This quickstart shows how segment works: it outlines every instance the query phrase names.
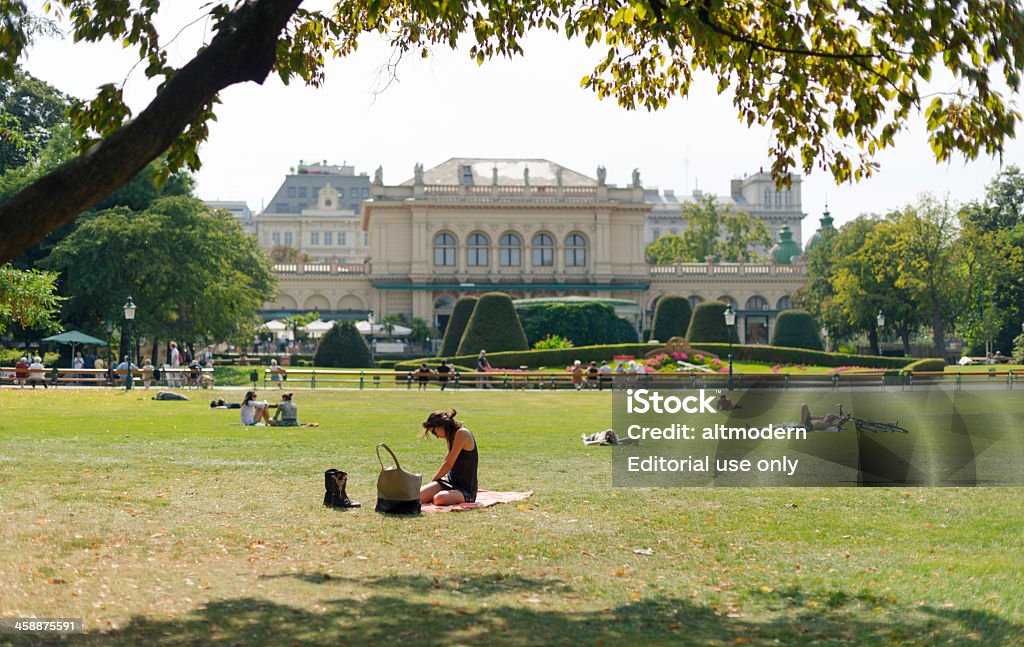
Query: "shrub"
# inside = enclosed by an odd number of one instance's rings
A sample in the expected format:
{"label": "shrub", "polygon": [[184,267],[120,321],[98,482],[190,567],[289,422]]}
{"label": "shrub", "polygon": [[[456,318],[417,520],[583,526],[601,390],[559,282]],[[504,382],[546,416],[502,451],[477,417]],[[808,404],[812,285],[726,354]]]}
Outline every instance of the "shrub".
{"label": "shrub", "polygon": [[[771,365],[778,364],[793,364],[814,365],[830,367],[855,366],[869,368],[900,369],[913,360],[911,358],[833,353],[804,349],[788,348],[765,345],[733,345],[732,350],[734,360],[762,363]],[[725,358],[730,350],[727,343],[702,343],[693,345],[693,351],[707,351]]]}
{"label": "shrub", "polygon": [[780,347],[801,348],[822,351],[823,347],[813,318],[810,313],[804,310],[793,309],[783,311],[777,316],[773,333],[771,339],[771,345]]}
{"label": "shrub", "polygon": [[727,307],[725,303],[716,301],[701,303],[694,309],[686,336],[686,340],[691,343],[728,343],[730,332],[733,337],[733,344],[738,343],[738,338],[736,334],[736,326],[728,327],[725,322],[724,313]]}
{"label": "shrub", "polygon": [[516,308],[529,344],[533,346],[548,335],[556,335],[572,340],[576,345],[585,346],[612,343],[627,343],[636,341],[636,332],[630,323],[617,316],[612,305],[596,302],[583,302],[581,303],[547,303],[522,305]]}
{"label": "shrub", "polygon": [[[571,364],[578,358],[584,363],[606,361],[612,361],[615,356],[627,355],[640,358],[652,348],[646,344],[627,344],[588,346],[580,346],[566,349],[510,351],[493,353],[488,349],[488,361],[493,368],[518,369],[521,365],[535,368],[543,366],[565,366]],[[422,361],[427,361],[429,366],[437,366],[440,360],[432,358],[427,360],[418,359],[395,364],[395,370],[409,371],[417,369]],[[476,367],[476,354],[452,357],[450,363]]]}
{"label": "shrub", "polygon": [[692,314],[692,309],[688,300],[680,296],[670,295],[661,298],[658,302],[653,316],[652,333],[652,338],[665,342],[673,337],[682,337],[686,335],[689,327]]}
{"label": "shrub", "polygon": [[463,334],[477,302],[477,296],[465,296],[458,299],[455,304],[447,325],[439,353],[439,357],[448,357],[456,354]]}
{"label": "shrub", "polygon": [[461,355],[476,354],[482,349],[492,352],[523,350],[529,349],[526,337],[511,299],[507,294],[494,292],[482,295],[478,300],[461,339],[458,352]]}
{"label": "shrub", "polygon": [[366,342],[356,328],[353,322],[337,322],[323,337],[314,357],[315,365],[322,366],[344,368],[365,368],[371,366],[371,356],[370,349]]}
{"label": "shrub", "polygon": [[941,358],[925,358],[913,362],[905,366],[903,370],[913,372],[944,372],[946,365],[946,361]]}

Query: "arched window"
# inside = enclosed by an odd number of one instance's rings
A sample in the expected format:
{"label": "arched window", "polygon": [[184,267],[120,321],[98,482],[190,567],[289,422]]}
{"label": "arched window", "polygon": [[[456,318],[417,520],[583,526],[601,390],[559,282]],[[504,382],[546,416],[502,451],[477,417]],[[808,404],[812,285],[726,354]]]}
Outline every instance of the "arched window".
{"label": "arched window", "polygon": [[454,306],[454,300],[451,296],[443,295],[435,299],[434,306],[435,311],[451,311]]}
{"label": "arched window", "polygon": [[565,267],[586,267],[586,242],[583,236],[577,233],[570,233],[565,240]]}
{"label": "arched window", "polygon": [[499,240],[499,262],[502,267],[520,267],[522,263],[521,258],[521,249],[522,243],[520,237],[513,233],[504,233]]}
{"label": "arched window", "polygon": [[688,300],[691,306],[691,309],[695,309],[697,305],[702,304],[705,300],[704,298],[698,295],[693,295],[688,298]]}
{"label": "arched window", "polygon": [[549,267],[553,266],[554,250],[554,242],[551,236],[545,233],[541,233],[534,236],[532,240],[532,265],[535,267]]}
{"label": "arched window", "polygon": [[735,299],[727,295],[723,295],[718,298],[717,301],[724,303],[728,305],[731,305],[734,311],[737,310],[737,303]]}
{"label": "arched window", "polygon": [[751,311],[761,311],[769,309],[769,304],[767,300],[760,296],[753,296],[748,299],[746,303],[746,310]]}
{"label": "arched window", "polygon": [[489,242],[485,235],[478,233],[471,233],[467,240],[467,266],[472,267],[487,267],[489,264],[489,252],[488,248]]}
{"label": "arched window", "polygon": [[456,242],[453,235],[446,233],[441,233],[436,236],[434,240],[434,265],[437,267],[454,267],[456,263]]}
{"label": "arched window", "polygon": [[775,308],[780,311],[785,310],[791,309],[794,307],[791,299],[788,295],[779,299]]}

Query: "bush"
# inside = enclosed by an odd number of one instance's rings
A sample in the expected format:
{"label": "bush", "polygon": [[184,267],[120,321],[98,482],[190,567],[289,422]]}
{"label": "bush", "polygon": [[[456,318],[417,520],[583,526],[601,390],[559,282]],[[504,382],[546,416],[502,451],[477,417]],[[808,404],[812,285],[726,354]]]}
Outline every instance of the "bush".
{"label": "bush", "polygon": [[[615,356],[632,356],[641,359],[652,347],[647,344],[624,344],[576,347],[568,349],[514,351],[493,353],[488,350],[488,360],[491,366],[496,369],[504,368],[517,369],[521,366],[536,368],[543,366],[554,367],[569,366],[576,358],[585,363],[607,361],[611,362]],[[402,371],[416,370],[422,361],[427,361],[428,366],[438,366],[440,360],[431,358],[427,360],[418,359],[395,364],[395,370]],[[469,370],[475,370],[476,354],[459,356],[448,359],[451,363],[474,367]]]}
{"label": "bush", "polygon": [[532,345],[535,350],[561,349],[574,347],[573,342],[558,335],[549,335]]}
{"label": "bush", "polygon": [[439,353],[440,358],[456,355],[463,334],[477,302],[477,297],[471,296],[465,296],[458,299],[455,304],[447,325]]}
{"label": "bush", "polygon": [[793,309],[783,311],[777,316],[773,333],[771,339],[771,345],[780,347],[801,348],[821,351],[823,348],[817,327],[810,313],[804,310]]}
{"label": "bush", "polygon": [[944,372],[946,365],[946,361],[941,358],[925,358],[913,362],[905,366],[903,370],[913,372]]}
{"label": "bush", "polygon": [[680,296],[670,295],[661,298],[657,303],[653,317],[652,336],[656,340],[664,342],[674,337],[683,337],[687,334],[692,314],[692,309],[688,300]]}
{"label": "bush", "polygon": [[717,301],[701,303],[694,309],[686,336],[686,340],[691,343],[728,343],[731,332],[734,344],[739,342],[736,332],[736,326],[728,327],[725,322],[724,313],[728,305]]}
{"label": "bush", "polygon": [[323,337],[314,358],[316,365],[341,368],[364,368],[371,367],[371,356],[370,349],[366,342],[356,328],[354,322],[337,322]]}
{"label": "bush", "polygon": [[459,344],[458,355],[478,354],[481,349],[490,352],[525,350],[529,348],[526,337],[511,299],[507,294],[495,292],[482,295],[478,300]]}
{"label": "bush", "polygon": [[612,305],[596,302],[585,302],[581,303],[552,303],[530,304],[516,307],[529,344],[533,346],[550,335],[557,335],[570,340],[578,346],[585,346],[615,343],[628,343],[636,341],[636,333],[631,324],[617,316]]}

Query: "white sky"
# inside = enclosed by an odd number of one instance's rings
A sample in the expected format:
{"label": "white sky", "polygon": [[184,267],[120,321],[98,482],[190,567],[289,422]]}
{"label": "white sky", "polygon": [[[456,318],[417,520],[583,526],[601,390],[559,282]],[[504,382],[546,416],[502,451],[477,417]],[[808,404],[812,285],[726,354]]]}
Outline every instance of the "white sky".
{"label": "white sky", "polygon": [[[645,185],[687,193],[695,187],[721,196],[729,193],[729,180],[768,166],[769,134],[765,129],[749,129],[739,121],[728,99],[715,95],[713,82],[697,82],[689,97],[660,112],[628,111],[579,87],[579,81],[602,55],[560,35],[539,32],[528,39],[524,58],[490,61],[479,67],[465,53],[436,49],[428,60],[411,55],[399,65],[397,80],[381,92],[380,69],[391,53],[385,42],[365,39],[356,55],[329,63],[325,87],[284,86],[275,76],[262,86],[249,83],[223,91],[209,140],[201,150],[203,166],[197,177],[200,198],[245,201],[257,212],[271,199],[287,172],[301,160],[349,164],[370,175],[382,164],[385,184],[396,184],[409,178],[417,161],[429,168],[452,157],[509,157],[546,158],[594,178],[598,164],[608,167],[608,183],[627,185],[636,167]],[[924,136],[923,119],[918,118],[911,130],[898,137],[896,147],[877,157],[882,167],[874,177],[858,184],[838,186],[820,169],[803,179],[804,236],[814,231],[826,200],[838,224],[864,213],[879,213],[913,202],[921,193],[931,192],[963,202],[983,196],[985,186],[1001,168],[997,159],[937,165]],[[88,45],[53,39],[37,42],[24,63],[29,72],[70,94],[91,99],[100,83],[127,81],[125,95],[137,114],[152,97],[153,87],[128,51],[115,44]],[[179,65],[193,54],[209,25],[200,19],[171,44],[171,63]],[[165,39],[202,14],[197,3],[177,1],[160,26]],[[1003,165],[1024,165],[1024,144],[1019,139],[1007,143]]]}

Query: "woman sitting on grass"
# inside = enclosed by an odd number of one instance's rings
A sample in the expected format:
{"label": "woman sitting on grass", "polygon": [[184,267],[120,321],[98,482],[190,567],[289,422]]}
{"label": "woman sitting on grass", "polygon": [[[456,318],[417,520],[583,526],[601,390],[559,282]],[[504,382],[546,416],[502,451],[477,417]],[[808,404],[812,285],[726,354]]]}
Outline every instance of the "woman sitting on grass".
{"label": "woman sitting on grass", "polygon": [[293,426],[318,427],[319,423],[314,422],[304,423],[299,423],[297,419],[297,406],[292,402],[293,394],[289,392],[282,395],[282,401],[277,405],[277,409],[270,423],[275,426]]}
{"label": "woman sitting on grass", "polygon": [[425,437],[428,433],[447,441],[448,453],[442,465],[430,483],[421,487],[420,498],[421,503],[431,503],[441,506],[475,502],[478,490],[477,479],[478,455],[477,446],[473,434],[455,418],[456,410],[432,412],[422,424]]}
{"label": "woman sitting on grass", "polygon": [[270,405],[265,401],[256,401],[256,391],[247,391],[242,403],[240,415],[242,424],[246,426],[252,426],[262,422],[268,425],[271,424],[268,411]]}

